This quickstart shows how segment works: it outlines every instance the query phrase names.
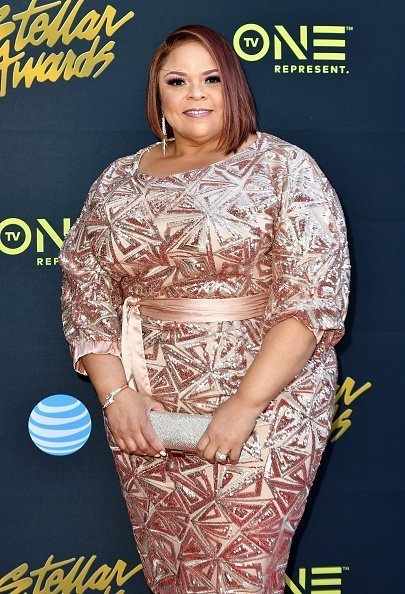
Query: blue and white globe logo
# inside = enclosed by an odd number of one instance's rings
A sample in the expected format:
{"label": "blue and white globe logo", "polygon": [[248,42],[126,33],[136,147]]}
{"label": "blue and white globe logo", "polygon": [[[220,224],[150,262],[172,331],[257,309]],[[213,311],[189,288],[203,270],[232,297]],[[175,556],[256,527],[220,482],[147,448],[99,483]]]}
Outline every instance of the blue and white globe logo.
{"label": "blue and white globe logo", "polygon": [[80,449],[88,440],[91,430],[91,420],[89,412],[82,402],[72,396],[63,394],[56,394],[44,398],[35,406],[30,415],[28,423],[29,434],[32,440],[39,449],[51,455],[60,456],[71,454]]}

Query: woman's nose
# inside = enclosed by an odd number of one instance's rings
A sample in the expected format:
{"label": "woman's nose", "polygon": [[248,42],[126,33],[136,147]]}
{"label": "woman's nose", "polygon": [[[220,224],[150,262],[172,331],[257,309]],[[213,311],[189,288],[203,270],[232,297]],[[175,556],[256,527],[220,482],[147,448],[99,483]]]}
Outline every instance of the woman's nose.
{"label": "woman's nose", "polygon": [[188,93],[187,92],[188,97],[196,99],[200,99],[204,97],[205,95],[205,91],[202,87],[201,83],[197,82],[198,83],[191,83],[189,84]]}

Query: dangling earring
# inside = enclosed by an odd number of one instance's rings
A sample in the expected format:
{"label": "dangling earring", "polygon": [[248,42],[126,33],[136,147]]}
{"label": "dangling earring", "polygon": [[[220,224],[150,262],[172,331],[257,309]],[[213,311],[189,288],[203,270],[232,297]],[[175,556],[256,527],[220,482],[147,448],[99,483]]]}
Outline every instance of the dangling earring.
{"label": "dangling earring", "polygon": [[162,115],[162,131],[164,136],[163,137],[163,141],[162,145],[164,157],[166,155],[167,137],[166,127],[166,123],[164,115]]}

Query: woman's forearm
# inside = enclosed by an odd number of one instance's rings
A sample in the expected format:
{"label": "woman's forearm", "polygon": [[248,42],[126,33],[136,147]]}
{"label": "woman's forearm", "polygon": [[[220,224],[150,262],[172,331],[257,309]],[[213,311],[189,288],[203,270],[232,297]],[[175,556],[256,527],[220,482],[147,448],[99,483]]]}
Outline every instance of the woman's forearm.
{"label": "woman's forearm", "polygon": [[101,404],[103,404],[108,393],[117,387],[124,386],[127,382],[125,372],[120,358],[115,355],[109,354],[101,354],[89,353],[81,357],[81,361],[85,370],[89,377]]}
{"label": "woman's forearm", "polygon": [[274,399],[285,387],[303,368],[313,353],[316,345],[316,339],[312,331],[297,319],[291,317],[280,322],[274,326],[266,333],[260,349],[242,380],[234,396],[246,402],[246,406],[256,409],[258,414],[264,410],[270,401]]}

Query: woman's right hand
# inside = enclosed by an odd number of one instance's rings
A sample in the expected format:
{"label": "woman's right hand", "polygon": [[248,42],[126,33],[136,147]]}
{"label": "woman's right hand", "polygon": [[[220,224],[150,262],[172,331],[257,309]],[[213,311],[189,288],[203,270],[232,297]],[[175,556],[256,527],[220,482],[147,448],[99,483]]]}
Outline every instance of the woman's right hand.
{"label": "woman's right hand", "polygon": [[137,391],[129,387],[121,391],[117,396],[113,403],[108,406],[104,411],[106,417],[115,441],[120,449],[128,453],[134,453],[138,455],[144,455],[157,457],[166,455],[163,445],[156,435],[150,422],[149,416],[150,410],[164,411],[165,409],[162,404],[151,396]]}

